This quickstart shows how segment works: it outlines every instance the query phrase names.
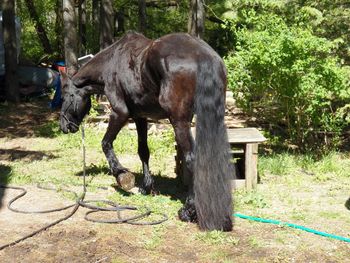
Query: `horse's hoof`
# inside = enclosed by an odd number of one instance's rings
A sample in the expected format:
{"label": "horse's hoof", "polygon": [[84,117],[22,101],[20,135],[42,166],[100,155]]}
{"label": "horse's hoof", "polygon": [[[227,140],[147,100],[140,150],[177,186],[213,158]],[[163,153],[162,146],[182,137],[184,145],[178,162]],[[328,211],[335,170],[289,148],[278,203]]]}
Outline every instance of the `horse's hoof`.
{"label": "horse's hoof", "polygon": [[151,196],[159,195],[159,191],[154,190],[154,188],[153,183],[147,186],[143,185],[143,186],[139,188],[139,192],[144,195],[153,195]]}
{"label": "horse's hoof", "polygon": [[135,185],[135,178],[134,174],[128,171],[121,173],[117,176],[117,182],[120,188],[121,188],[126,191],[128,191],[134,187]]}
{"label": "horse's hoof", "polygon": [[179,220],[186,222],[192,222],[196,223],[197,221],[197,216],[195,208],[183,207],[178,211]]}
{"label": "horse's hoof", "polygon": [[159,191],[157,191],[151,188],[152,189],[142,187],[142,188],[139,189],[139,192],[144,195],[153,195],[151,196],[159,195]]}
{"label": "horse's hoof", "polygon": [[141,193],[143,195],[147,195],[151,192],[143,187],[140,187],[139,189],[139,193]]}

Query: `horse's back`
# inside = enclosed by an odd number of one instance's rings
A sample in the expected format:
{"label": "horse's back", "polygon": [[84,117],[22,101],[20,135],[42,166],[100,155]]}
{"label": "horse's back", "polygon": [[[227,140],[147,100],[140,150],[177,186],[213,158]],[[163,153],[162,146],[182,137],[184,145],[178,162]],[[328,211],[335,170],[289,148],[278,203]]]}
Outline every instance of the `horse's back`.
{"label": "horse's back", "polygon": [[173,118],[190,120],[193,112],[194,104],[194,97],[196,92],[197,82],[197,78],[200,77],[200,65],[211,65],[211,67],[217,69],[212,72],[218,72],[221,78],[226,79],[225,71],[223,62],[219,55],[206,43],[198,38],[189,35],[184,33],[174,33],[162,37],[154,41],[150,47],[147,53],[146,65],[148,76],[152,76],[151,78],[159,90],[159,95],[158,100],[161,107]]}
{"label": "horse's back", "polygon": [[196,37],[190,35],[186,33],[172,33],[164,36],[154,41],[152,47],[152,51],[156,51],[160,57],[164,58],[170,56],[174,58],[182,59],[191,60],[198,62],[205,59],[215,59],[221,60],[220,56],[204,41]]}
{"label": "horse's back", "polygon": [[176,74],[180,72],[182,73],[187,72],[192,75],[196,73],[199,64],[204,63],[215,65],[216,68],[220,68],[220,72],[225,72],[225,67],[221,58],[207,43],[200,39],[192,36],[186,33],[172,33],[164,36],[154,41],[147,52],[146,64],[154,69],[160,78],[166,78],[170,75]]}

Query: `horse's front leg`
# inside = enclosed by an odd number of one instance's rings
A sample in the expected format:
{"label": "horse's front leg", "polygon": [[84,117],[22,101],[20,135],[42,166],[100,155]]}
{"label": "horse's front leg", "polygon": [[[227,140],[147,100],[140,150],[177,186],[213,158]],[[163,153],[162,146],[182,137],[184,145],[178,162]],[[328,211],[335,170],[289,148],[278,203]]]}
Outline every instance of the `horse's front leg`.
{"label": "horse's front leg", "polygon": [[108,126],[107,131],[103,138],[102,143],[102,148],[105,155],[109,164],[110,169],[112,174],[116,179],[120,187],[125,190],[128,190],[134,187],[135,179],[134,175],[127,170],[126,168],[121,165],[113,150],[113,141],[116,139],[117,135],[126,122],[128,118],[128,114],[121,111],[120,112],[112,111],[110,117]]}
{"label": "horse's front leg", "polygon": [[138,153],[142,163],[143,174],[144,176],[142,185],[140,188],[140,192],[143,194],[148,194],[152,193],[153,189],[153,185],[154,181],[149,171],[149,159],[150,155],[148,146],[147,141],[147,120],[143,118],[138,118],[140,119],[135,119],[136,129],[137,127],[138,139]]}

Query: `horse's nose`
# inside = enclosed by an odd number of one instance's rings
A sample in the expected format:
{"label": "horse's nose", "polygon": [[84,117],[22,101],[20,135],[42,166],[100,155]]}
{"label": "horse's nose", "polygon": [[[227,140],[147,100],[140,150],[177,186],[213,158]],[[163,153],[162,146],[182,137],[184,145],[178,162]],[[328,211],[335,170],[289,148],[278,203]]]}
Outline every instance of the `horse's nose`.
{"label": "horse's nose", "polygon": [[68,122],[66,128],[67,126],[68,131],[72,133],[76,133],[79,129],[79,126],[72,122]]}
{"label": "horse's nose", "polygon": [[68,123],[66,123],[63,119],[62,117],[60,120],[60,128],[63,133],[67,134],[68,132]]}

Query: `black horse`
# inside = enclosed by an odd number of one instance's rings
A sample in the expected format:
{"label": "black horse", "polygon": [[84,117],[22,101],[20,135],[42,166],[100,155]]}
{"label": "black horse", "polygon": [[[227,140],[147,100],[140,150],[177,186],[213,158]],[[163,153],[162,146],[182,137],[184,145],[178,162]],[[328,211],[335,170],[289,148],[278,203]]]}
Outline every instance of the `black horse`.
{"label": "black horse", "polygon": [[[102,147],[108,161],[112,174],[118,179],[129,172],[119,162],[113,150],[113,142],[121,129],[130,117],[135,121],[138,135],[138,153],[142,162],[144,178],[141,192],[147,194],[153,190],[153,180],[149,171],[149,150],[147,144],[147,118],[154,119],[168,118],[174,128],[176,141],[184,155],[187,172],[192,178],[187,198],[183,208],[179,212],[180,219],[184,221],[198,222],[200,228],[204,230],[217,230],[230,231],[232,227],[232,203],[230,178],[231,170],[226,128],[224,123],[226,79],[226,71],[223,61],[213,49],[203,41],[187,34],[177,33],[164,36],[156,40],[151,40],[138,33],[128,33],[114,44],[100,52],[86,64],[71,78],[62,73],[62,91],[63,103],[61,111],[60,126],[64,133],[77,132],[84,117],[88,113],[91,106],[90,95],[95,94],[104,94],[109,100],[112,110],[107,131],[102,141]],[[196,114],[196,143],[191,135],[190,126],[193,114]]]}

